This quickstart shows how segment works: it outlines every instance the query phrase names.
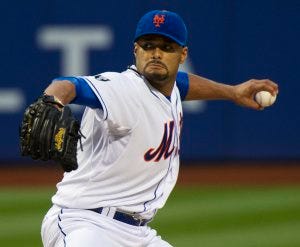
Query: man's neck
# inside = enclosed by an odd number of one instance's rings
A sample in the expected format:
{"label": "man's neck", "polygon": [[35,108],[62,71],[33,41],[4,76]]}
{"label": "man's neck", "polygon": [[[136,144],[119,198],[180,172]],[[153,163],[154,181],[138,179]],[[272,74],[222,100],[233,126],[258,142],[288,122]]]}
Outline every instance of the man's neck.
{"label": "man's neck", "polygon": [[130,66],[128,68],[134,71],[141,76],[146,78],[147,80],[150,84],[164,95],[167,97],[170,97],[173,89],[176,78],[176,76],[173,77],[175,78],[168,78],[164,81],[161,81],[157,82],[153,80],[149,79],[138,70],[136,66]]}
{"label": "man's neck", "polygon": [[170,80],[165,82],[157,82],[159,83],[152,81],[148,80],[149,83],[161,93],[166,96],[168,97],[171,96],[172,91],[174,86],[175,80],[170,81],[172,80]]}

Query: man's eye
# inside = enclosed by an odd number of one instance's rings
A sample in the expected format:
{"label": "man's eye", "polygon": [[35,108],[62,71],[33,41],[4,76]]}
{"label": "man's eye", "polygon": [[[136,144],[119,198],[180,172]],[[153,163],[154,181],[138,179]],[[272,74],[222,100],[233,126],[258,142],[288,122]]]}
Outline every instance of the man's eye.
{"label": "man's eye", "polygon": [[174,52],[175,50],[173,46],[169,45],[164,45],[162,48],[163,51],[170,52]]}
{"label": "man's eye", "polygon": [[145,43],[140,46],[145,50],[149,50],[153,49],[153,45],[150,43]]}

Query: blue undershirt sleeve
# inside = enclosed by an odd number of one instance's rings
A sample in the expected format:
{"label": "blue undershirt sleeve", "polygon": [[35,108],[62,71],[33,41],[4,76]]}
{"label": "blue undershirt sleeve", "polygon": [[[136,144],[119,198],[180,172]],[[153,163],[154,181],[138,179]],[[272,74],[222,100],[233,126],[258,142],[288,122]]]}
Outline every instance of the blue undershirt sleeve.
{"label": "blue undershirt sleeve", "polygon": [[76,96],[70,103],[87,106],[93,108],[98,108],[102,109],[102,106],[97,97],[86,81],[82,78],[78,77],[58,77],[53,80],[53,81],[58,80],[67,80],[74,84],[76,89]]}
{"label": "blue undershirt sleeve", "polygon": [[188,73],[180,71],[177,74],[176,83],[177,81],[177,86],[179,90],[182,102],[184,100],[188,92],[189,86],[189,80]]}

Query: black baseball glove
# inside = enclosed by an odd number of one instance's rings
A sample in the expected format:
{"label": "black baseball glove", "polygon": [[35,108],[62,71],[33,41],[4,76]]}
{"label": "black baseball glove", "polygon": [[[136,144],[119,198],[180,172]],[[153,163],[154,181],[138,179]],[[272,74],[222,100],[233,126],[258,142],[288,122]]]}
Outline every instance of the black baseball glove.
{"label": "black baseball glove", "polygon": [[49,160],[53,160],[59,163],[66,172],[76,170],[78,166],[76,157],[77,151],[77,144],[79,139],[81,147],[81,137],[83,136],[80,131],[80,123],[74,117],[69,106],[64,106],[60,103],[52,96],[42,95],[38,100],[29,106],[25,111],[23,119],[20,128],[20,142],[21,154],[24,156],[30,156],[31,158],[45,161]]}

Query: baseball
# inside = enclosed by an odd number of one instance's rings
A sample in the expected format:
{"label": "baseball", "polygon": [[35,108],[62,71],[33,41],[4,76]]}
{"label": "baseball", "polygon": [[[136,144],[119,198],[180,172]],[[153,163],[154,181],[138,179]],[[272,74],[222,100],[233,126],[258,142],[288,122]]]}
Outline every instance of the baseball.
{"label": "baseball", "polygon": [[255,97],[255,101],[260,105],[263,107],[267,107],[272,105],[275,102],[276,98],[276,94],[274,97],[270,92],[266,91],[261,91],[257,93],[256,93]]}

